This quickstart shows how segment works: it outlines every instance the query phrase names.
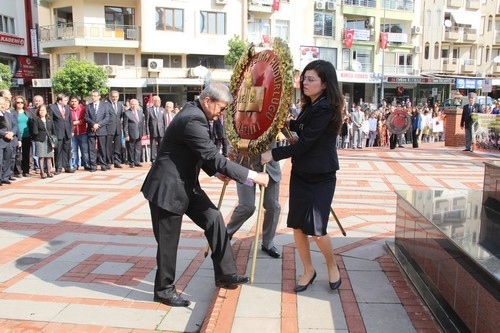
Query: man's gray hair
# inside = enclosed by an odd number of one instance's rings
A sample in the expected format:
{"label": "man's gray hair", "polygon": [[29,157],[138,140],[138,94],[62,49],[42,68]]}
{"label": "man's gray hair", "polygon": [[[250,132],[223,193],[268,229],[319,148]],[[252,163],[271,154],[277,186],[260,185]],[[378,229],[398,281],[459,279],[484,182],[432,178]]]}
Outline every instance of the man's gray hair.
{"label": "man's gray hair", "polygon": [[233,97],[230,92],[228,86],[222,83],[211,83],[209,86],[202,91],[199,98],[201,100],[207,97],[208,97],[212,100],[222,102],[226,102],[230,105],[233,101]]}

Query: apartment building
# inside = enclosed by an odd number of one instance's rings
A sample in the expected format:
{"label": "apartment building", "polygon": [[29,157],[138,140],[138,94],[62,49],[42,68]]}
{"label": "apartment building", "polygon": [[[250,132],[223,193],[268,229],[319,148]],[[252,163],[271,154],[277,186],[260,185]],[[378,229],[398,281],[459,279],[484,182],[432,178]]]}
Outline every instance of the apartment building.
{"label": "apartment building", "polygon": [[196,96],[207,82],[214,81],[229,81],[232,70],[223,61],[229,39],[237,35],[259,47],[266,47],[274,37],[280,37],[288,41],[292,52],[297,81],[301,70],[310,60],[323,59],[330,61],[336,66],[342,90],[350,102],[378,102],[382,95],[389,100],[424,102],[432,98],[437,101],[445,99],[457,89],[463,92],[481,89],[484,78],[488,78],[495,88],[499,65],[492,61],[499,53],[500,46],[496,46],[500,24],[495,22],[499,12],[498,0],[395,0],[196,0],[110,0],[103,2],[96,0],[41,0],[38,5],[40,25],[40,49],[49,55],[51,74],[63,66],[65,60],[72,56],[91,61],[108,71],[110,88],[119,90],[123,96],[142,98],[156,92],[165,100],[171,100],[180,105]]}

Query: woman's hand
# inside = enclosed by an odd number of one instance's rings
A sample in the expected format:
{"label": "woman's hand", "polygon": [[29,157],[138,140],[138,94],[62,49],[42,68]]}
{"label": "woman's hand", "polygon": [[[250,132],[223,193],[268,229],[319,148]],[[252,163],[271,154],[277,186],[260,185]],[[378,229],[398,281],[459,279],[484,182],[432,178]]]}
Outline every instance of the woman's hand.
{"label": "woman's hand", "polygon": [[261,164],[263,165],[272,161],[273,161],[273,159],[271,151],[270,150],[261,154]]}

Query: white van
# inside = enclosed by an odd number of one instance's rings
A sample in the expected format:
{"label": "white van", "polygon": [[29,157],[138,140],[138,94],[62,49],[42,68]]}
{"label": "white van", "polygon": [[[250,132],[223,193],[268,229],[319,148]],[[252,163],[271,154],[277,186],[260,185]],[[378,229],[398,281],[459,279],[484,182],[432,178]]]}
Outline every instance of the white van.
{"label": "white van", "polygon": [[[455,99],[451,98],[444,101],[441,106],[442,108],[455,107],[462,107],[467,104],[469,103],[468,98],[467,96],[462,96],[459,100],[458,104],[456,103],[457,99]],[[485,102],[487,106],[491,106],[494,104],[494,100],[489,96],[476,96],[475,101],[475,102],[480,104],[484,111],[485,107]]]}

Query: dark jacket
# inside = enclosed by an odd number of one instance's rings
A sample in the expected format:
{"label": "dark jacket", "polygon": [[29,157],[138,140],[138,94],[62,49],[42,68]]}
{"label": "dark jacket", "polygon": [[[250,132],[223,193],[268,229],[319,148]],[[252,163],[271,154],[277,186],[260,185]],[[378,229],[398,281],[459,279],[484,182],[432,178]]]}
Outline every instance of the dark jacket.
{"label": "dark jacket", "polygon": [[32,136],[34,141],[42,142],[46,139],[48,134],[52,135],[56,135],[54,124],[52,120],[47,118],[45,124],[40,117],[35,117],[34,119],[33,117],[32,128]]}
{"label": "dark jacket", "polygon": [[184,214],[189,206],[191,198],[195,192],[202,191],[198,178],[201,168],[209,175],[214,175],[215,172],[219,172],[243,184],[248,177],[248,169],[230,161],[220,153],[216,146],[210,138],[209,131],[209,122],[198,100],[187,103],[171,122],[159,149],[157,157],[145,180],[141,190],[147,200],[168,211],[178,214]]}
{"label": "dark jacket", "polygon": [[[110,114],[109,108],[112,107],[110,103],[101,101],[98,105],[98,110],[95,110],[93,103],[88,104],[85,109],[85,120],[87,123],[87,135],[92,137],[99,136],[107,136],[107,128],[106,126],[109,120]],[[92,129],[95,123],[100,124],[100,128],[94,132]]]}
{"label": "dark jacket", "polygon": [[296,132],[299,138],[297,142],[287,146],[279,147],[272,149],[272,156],[275,161],[291,157],[292,159],[292,171],[296,172],[314,174],[321,174],[333,172],[339,169],[339,164],[336,146],[336,141],[339,129],[333,128],[331,121],[334,112],[325,98],[320,97],[317,101],[307,108],[302,110],[297,120],[290,120],[290,130]]}
{"label": "dark jacket", "polygon": [[468,104],[464,105],[461,118],[460,125],[462,127],[471,127],[473,123],[472,114],[475,113],[482,113],[482,109],[479,103],[474,103],[470,109],[470,104]]}
{"label": "dark jacket", "polygon": [[55,128],[56,134],[58,140],[69,140],[72,138],[73,130],[73,122],[71,112],[69,106],[67,105],[64,106],[65,115],[62,114],[58,103],[54,103],[49,106],[48,111],[50,117],[53,122]]}

